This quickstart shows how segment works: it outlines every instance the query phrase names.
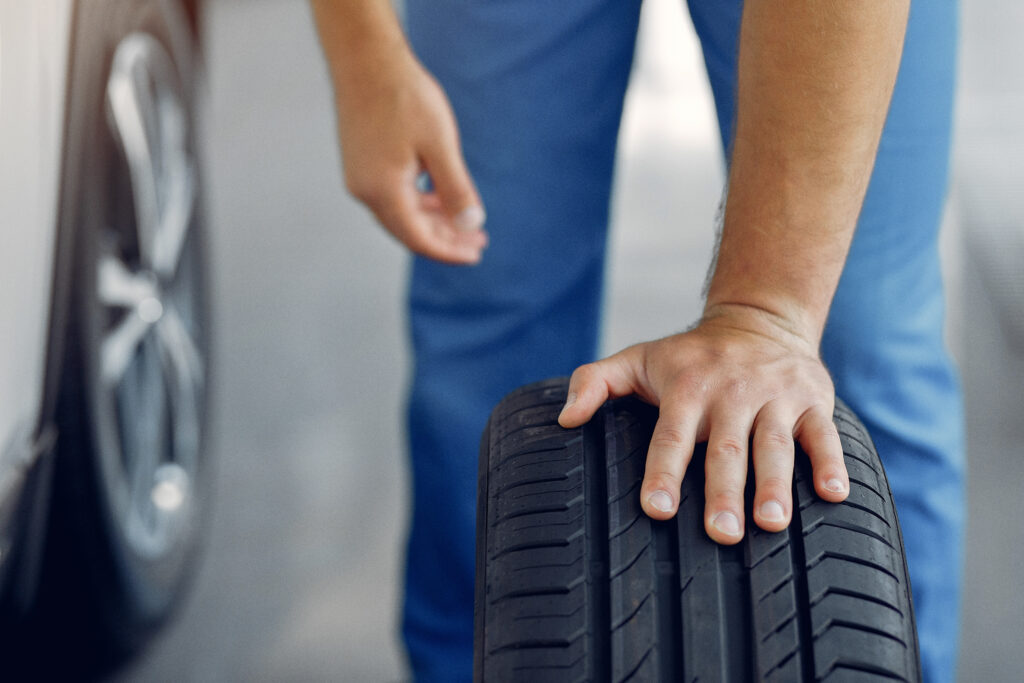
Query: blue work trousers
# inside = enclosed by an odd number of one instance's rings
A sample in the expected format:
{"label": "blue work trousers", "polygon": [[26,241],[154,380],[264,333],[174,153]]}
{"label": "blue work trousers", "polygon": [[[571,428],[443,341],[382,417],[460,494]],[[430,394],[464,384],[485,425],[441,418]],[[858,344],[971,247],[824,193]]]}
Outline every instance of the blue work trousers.
{"label": "blue work trousers", "polygon": [[[408,410],[413,498],[402,631],[417,681],[463,681],[471,678],[477,451],[489,411],[504,394],[524,383],[572,372],[576,366],[596,359],[610,194],[618,128],[633,55],[640,3],[636,0],[407,0],[407,27],[414,50],[447,91],[457,116],[467,162],[487,208],[491,244],[479,267],[449,267],[417,258],[409,287],[410,327],[415,358]],[[944,304],[937,241],[947,183],[958,10],[954,0],[913,2],[902,64],[871,183],[825,333],[822,352],[838,392],[865,421],[887,468],[904,532],[926,678],[930,682],[953,680],[956,656],[964,505],[962,409],[958,380],[943,340]],[[700,39],[717,110],[724,149],[728,149],[734,117],[741,0],[689,0],[690,14]]]}

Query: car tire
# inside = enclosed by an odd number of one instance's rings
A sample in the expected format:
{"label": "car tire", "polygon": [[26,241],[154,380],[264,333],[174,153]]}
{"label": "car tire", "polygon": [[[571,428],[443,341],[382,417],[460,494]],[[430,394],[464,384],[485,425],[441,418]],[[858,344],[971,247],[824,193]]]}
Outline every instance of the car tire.
{"label": "car tire", "polygon": [[92,0],[76,4],[73,22],[58,251],[67,250],[70,278],[65,307],[66,329],[55,411],[59,434],[43,571],[26,652],[62,652],[61,658],[35,659],[31,666],[53,667],[65,675],[106,671],[138,652],[174,611],[193,574],[209,507],[211,468],[204,447],[209,364],[201,190],[196,135],[197,63],[190,20],[182,3],[169,0]]}
{"label": "car tire", "polygon": [[482,439],[479,472],[475,625],[475,681],[775,681],[920,680],[918,647],[901,533],[886,476],[867,432],[848,407],[837,400],[834,419],[840,434],[852,488],[846,502],[831,505],[814,494],[808,458],[798,450],[793,488],[795,508],[791,527],[779,533],[764,532],[751,523],[749,494],[746,535],[740,544],[725,547],[710,540],[703,529],[703,444],[697,447],[682,487],[678,516],[663,522],[650,520],[640,508],[639,490],[657,409],[632,398],[609,401],[583,428],[564,430],[556,422],[567,393],[567,381],[561,378],[524,387],[507,396],[494,411]]}

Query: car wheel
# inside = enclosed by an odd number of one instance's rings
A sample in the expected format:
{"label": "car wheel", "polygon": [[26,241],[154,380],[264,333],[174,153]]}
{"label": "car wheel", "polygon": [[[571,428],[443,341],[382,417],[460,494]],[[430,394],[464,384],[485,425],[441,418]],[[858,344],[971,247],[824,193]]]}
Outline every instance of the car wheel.
{"label": "car wheel", "polygon": [[824,503],[812,491],[809,459],[797,452],[792,525],[781,533],[767,533],[748,523],[744,540],[736,546],[716,545],[703,529],[703,445],[698,446],[683,484],[679,512],[673,520],[654,522],[641,511],[639,490],[657,409],[631,398],[608,402],[585,427],[566,431],[556,423],[567,393],[566,379],[531,385],[512,393],[494,411],[482,441],[478,498],[475,675],[476,681],[701,681],[920,680],[919,655],[901,534],[887,480],[865,429],[847,407],[838,401],[835,413],[851,481],[850,497],[842,504]]}
{"label": "car wheel", "polygon": [[203,221],[195,133],[195,64],[189,20],[180,3],[135,0],[79,2],[75,14],[68,104],[61,239],[71,239],[72,259],[67,338],[57,410],[59,432],[50,528],[38,611],[44,638],[60,632],[86,668],[105,667],[136,652],[171,614],[191,575],[206,514],[210,469],[203,447],[207,397],[208,341],[203,259]]}

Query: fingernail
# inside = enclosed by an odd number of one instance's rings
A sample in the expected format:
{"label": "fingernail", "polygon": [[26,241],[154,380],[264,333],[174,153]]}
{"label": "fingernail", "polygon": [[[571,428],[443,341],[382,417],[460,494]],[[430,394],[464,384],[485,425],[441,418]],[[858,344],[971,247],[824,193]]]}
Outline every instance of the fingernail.
{"label": "fingernail", "polygon": [[829,491],[835,493],[840,493],[845,492],[846,488],[844,484],[839,478],[833,478],[828,480],[825,484],[824,488]]}
{"label": "fingernail", "polygon": [[721,532],[730,536],[734,536],[740,534],[740,527],[738,519],[732,512],[719,512],[712,520],[712,525]]}
{"label": "fingernail", "polygon": [[454,224],[457,229],[464,231],[470,231],[479,230],[483,226],[486,216],[482,207],[475,205],[468,207],[459,213],[454,219]]}
{"label": "fingernail", "polygon": [[661,512],[671,512],[673,505],[673,500],[671,496],[664,491],[659,490],[655,492],[648,497],[648,504],[655,509]]}
{"label": "fingernail", "polygon": [[771,500],[762,504],[759,510],[760,515],[763,520],[771,522],[778,522],[784,520],[784,508],[778,501]]}

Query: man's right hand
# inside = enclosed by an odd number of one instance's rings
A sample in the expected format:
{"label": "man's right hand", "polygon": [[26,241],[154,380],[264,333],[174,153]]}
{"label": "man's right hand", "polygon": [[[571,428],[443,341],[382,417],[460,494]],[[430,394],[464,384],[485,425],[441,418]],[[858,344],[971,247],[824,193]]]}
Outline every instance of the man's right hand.
{"label": "man's right hand", "polygon": [[[483,230],[484,208],[463,159],[455,118],[444,91],[412,54],[389,7],[371,15],[365,13],[374,3],[313,2],[321,39],[330,65],[337,98],[338,126],[346,186],[354,196],[367,205],[386,229],[412,251],[426,257],[452,264],[476,264],[489,239]],[[418,180],[425,171],[433,186],[424,191]],[[349,30],[362,22],[364,30],[357,35]],[[349,16],[348,11],[363,13],[358,17]]]}

